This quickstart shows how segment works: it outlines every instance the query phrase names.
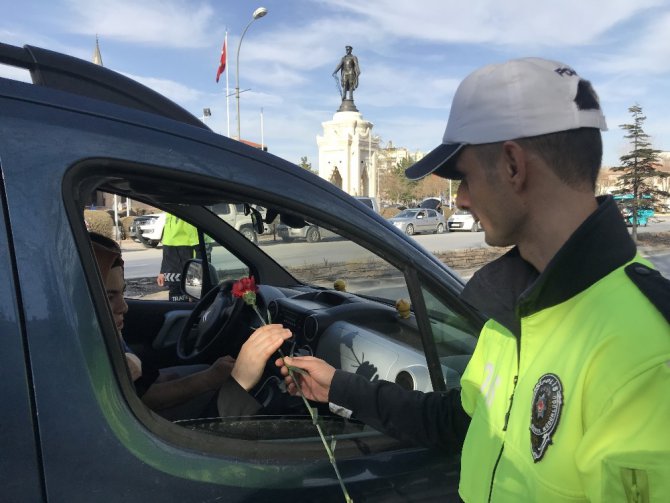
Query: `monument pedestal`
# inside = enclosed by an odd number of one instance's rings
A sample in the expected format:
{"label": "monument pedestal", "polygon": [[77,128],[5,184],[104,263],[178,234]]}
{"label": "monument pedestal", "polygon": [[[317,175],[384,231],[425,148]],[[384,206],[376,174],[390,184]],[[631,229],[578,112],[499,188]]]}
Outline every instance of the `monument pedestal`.
{"label": "monument pedestal", "polygon": [[355,105],[353,99],[343,99],[340,107],[337,112],[358,112],[358,110]]}
{"label": "monument pedestal", "polygon": [[[376,154],[379,149],[379,137],[372,135],[373,124],[363,118],[362,114],[356,110],[352,100],[343,100],[339,111],[334,114],[333,119],[322,123],[323,135],[317,137],[317,142],[319,149],[319,176],[330,181],[352,196],[361,196],[376,197],[378,190],[378,176],[375,159]],[[345,107],[352,106],[352,110],[341,110]]]}

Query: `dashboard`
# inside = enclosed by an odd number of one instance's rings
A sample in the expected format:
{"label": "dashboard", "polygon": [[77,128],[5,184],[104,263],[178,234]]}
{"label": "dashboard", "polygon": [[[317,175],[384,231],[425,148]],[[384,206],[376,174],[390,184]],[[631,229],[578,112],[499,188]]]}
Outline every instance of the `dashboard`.
{"label": "dashboard", "polygon": [[[294,333],[292,353],[319,357],[338,369],[363,375],[371,380],[384,379],[398,384],[407,390],[432,391],[432,386],[418,328],[413,315],[406,319],[401,318],[395,308],[363,297],[344,292],[313,290],[280,289],[259,284],[259,295],[263,300],[273,323],[281,323]],[[448,388],[459,386],[463,364],[447,357],[443,362],[442,368]],[[457,363],[450,366],[450,361]]]}

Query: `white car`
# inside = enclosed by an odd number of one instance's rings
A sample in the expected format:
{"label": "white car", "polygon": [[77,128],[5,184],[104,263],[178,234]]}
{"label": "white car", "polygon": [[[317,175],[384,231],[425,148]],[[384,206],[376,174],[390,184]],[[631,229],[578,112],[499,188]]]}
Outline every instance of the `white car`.
{"label": "white car", "polygon": [[448,218],[447,223],[449,231],[465,231],[478,232],[482,230],[482,228],[480,224],[468,210],[458,210]]}
{"label": "white car", "polygon": [[145,215],[136,217],[130,228],[130,234],[131,238],[142,243],[146,246],[151,247],[157,247],[162,238],[163,230],[165,224],[166,214],[162,212],[160,213]]}

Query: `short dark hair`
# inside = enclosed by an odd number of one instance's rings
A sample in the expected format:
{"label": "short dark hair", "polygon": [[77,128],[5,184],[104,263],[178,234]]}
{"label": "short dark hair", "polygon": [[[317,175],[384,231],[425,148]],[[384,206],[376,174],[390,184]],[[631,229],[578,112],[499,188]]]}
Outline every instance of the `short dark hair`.
{"label": "short dark hair", "polygon": [[[513,140],[524,148],[529,150],[540,156],[562,181],[573,188],[584,187],[586,183],[594,191],[602,160],[602,138],[599,130],[595,128],[580,128]],[[480,161],[486,165],[494,165],[500,154],[500,149],[504,141],[488,144],[476,145],[474,150]]]}
{"label": "short dark hair", "polygon": [[[118,243],[112,239],[96,232],[89,232],[89,236],[93,244],[96,244],[101,247],[107,252],[115,256],[111,264],[109,264],[110,268],[119,267],[124,267],[124,262],[122,258],[122,252]],[[98,258],[96,253],[96,260]]]}

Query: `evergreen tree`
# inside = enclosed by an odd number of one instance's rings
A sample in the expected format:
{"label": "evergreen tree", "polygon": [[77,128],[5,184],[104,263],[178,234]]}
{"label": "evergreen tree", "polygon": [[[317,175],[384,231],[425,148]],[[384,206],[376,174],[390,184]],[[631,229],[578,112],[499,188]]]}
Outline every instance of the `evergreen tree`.
{"label": "evergreen tree", "polygon": [[304,169],[309,170],[307,171],[312,171],[312,165],[309,161],[307,156],[302,156],[300,160],[299,166]]}
{"label": "evergreen tree", "polygon": [[655,188],[652,182],[654,178],[667,176],[666,174],[658,170],[659,160],[658,155],[661,151],[653,149],[649,137],[644,131],[642,126],[646,119],[640,106],[636,104],[628,109],[633,118],[633,123],[620,125],[627,133],[624,137],[629,140],[632,150],[620,157],[620,166],[610,168],[614,171],[621,173],[617,183],[618,187],[616,194],[622,196],[620,205],[632,214],[632,238],[637,241],[637,227],[638,221],[636,217],[643,207],[655,206],[661,196],[667,197],[668,193]]}

